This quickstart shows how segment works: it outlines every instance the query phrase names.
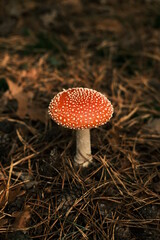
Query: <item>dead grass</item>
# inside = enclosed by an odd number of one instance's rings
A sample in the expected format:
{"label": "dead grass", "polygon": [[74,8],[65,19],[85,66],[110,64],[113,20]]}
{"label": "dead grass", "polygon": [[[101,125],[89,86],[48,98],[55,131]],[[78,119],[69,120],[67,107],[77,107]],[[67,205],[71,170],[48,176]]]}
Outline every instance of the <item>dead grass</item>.
{"label": "dead grass", "polygon": [[[159,11],[160,5],[158,1],[151,2],[145,1],[122,3],[115,1],[85,1],[57,1],[53,2],[48,0],[46,4],[29,1],[25,6],[25,15],[21,8],[22,1],[17,1],[17,5],[12,6],[17,15],[14,28],[4,35],[0,28],[0,63],[0,96],[1,100],[0,113],[0,152],[1,156],[0,171],[0,231],[1,239],[54,239],[64,240],[77,239],[100,240],[98,239],[118,240],[159,239],[160,211],[160,160],[160,133],[159,129],[160,119],[160,99],[159,95],[160,87],[159,79],[160,47],[159,41],[160,33]],[[113,104],[115,110],[114,115],[110,122],[102,127],[91,130],[94,164],[86,169],[76,168],[73,163],[73,159],[75,152],[75,132],[60,127],[50,120],[47,111],[50,100],[55,94],[65,88],[80,86],[93,88],[107,95]],[[6,9],[8,19],[12,18],[11,11]]]}

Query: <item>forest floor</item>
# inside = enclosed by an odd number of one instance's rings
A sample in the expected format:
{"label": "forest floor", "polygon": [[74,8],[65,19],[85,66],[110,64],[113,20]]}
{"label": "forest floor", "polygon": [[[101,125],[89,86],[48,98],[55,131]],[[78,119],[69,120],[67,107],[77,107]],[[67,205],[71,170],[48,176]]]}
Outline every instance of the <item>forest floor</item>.
{"label": "forest floor", "polygon": [[[34,1],[10,0],[6,1],[2,0],[0,4],[0,240],[7,240],[37,239],[46,240],[84,240],[160,240],[160,234],[160,93],[160,1],[156,0],[151,1],[85,0],[58,0]],[[61,127],[51,120],[48,114],[48,107],[50,100],[59,92],[70,87],[83,87],[92,88],[105,94],[111,101],[114,107],[114,114],[111,120],[104,126],[91,130],[91,135],[93,162],[88,168],[75,167],[73,159],[75,152],[75,131]]]}

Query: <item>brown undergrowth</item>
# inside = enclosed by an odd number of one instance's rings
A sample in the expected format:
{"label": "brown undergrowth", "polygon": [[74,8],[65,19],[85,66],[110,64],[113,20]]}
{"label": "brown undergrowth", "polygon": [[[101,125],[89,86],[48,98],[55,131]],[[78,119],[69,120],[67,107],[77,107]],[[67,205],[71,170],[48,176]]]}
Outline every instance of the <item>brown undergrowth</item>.
{"label": "brown undergrowth", "polygon": [[[159,1],[129,1],[125,3],[121,1],[53,1],[40,2],[31,0],[24,3],[20,0],[8,2],[8,8],[2,1],[1,11],[2,21],[0,25],[0,136],[0,239],[57,239],[62,240],[79,239],[98,240],[102,239],[115,240],[158,240],[160,235],[159,229],[160,223],[160,147],[160,64],[160,6]],[[48,118],[47,108],[51,98],[62,89],[81,86],[95,89],[105,94],[111,101],[114,107],[114,114],[110,122],[100,128],[91,130],[92,144],[92,150],[94,161],[92,165],[85,169],[75,167],[73,161],[75,150],[75,132],[58,126]],[[4,12],[8,20],[4,22]],[[8,24],[6,31],[4,24]]]}

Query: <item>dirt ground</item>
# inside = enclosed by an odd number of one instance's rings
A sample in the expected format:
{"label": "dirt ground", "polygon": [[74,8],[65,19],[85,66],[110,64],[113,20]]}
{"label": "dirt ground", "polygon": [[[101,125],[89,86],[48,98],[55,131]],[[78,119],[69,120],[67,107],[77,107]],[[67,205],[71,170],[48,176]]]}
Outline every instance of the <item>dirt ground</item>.
{"label": "dirt ground", "polygon": [[[119,0],[48,0],[44,1],[0,0],[0,7],[0,240],[21,240],[25,239],[58,240],[160,240],[160,235],[160,64],[160,1],[156,0],[123,1]],[[70,87],[83,87],[92,88],[106,95],[114,105],[114,114],[111,120],[104,126],[91,130],[93,164],[86,168],[76,167],[73,162],[76,147],[75,138],[75,131],[58,126],[48,115],[48,107],[50,100],[59,92]]]}

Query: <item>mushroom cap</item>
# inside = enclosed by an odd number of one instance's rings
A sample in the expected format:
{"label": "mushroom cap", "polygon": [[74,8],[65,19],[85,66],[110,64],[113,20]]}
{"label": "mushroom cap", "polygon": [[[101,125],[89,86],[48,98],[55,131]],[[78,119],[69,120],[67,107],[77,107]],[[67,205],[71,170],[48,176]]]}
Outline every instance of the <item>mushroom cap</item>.
{"label": "mushroom cap", "polygon": [[97,91],[92,89],[85,88],[79,87],[81,88],[70,88],[59,93],[51,100],[48,110],[51,117],[57,124],[72,129],[79,129],[94,128],[104,124],[109,121],[112,116],[113,112],[113,107],[110,101],[104,95]]}

